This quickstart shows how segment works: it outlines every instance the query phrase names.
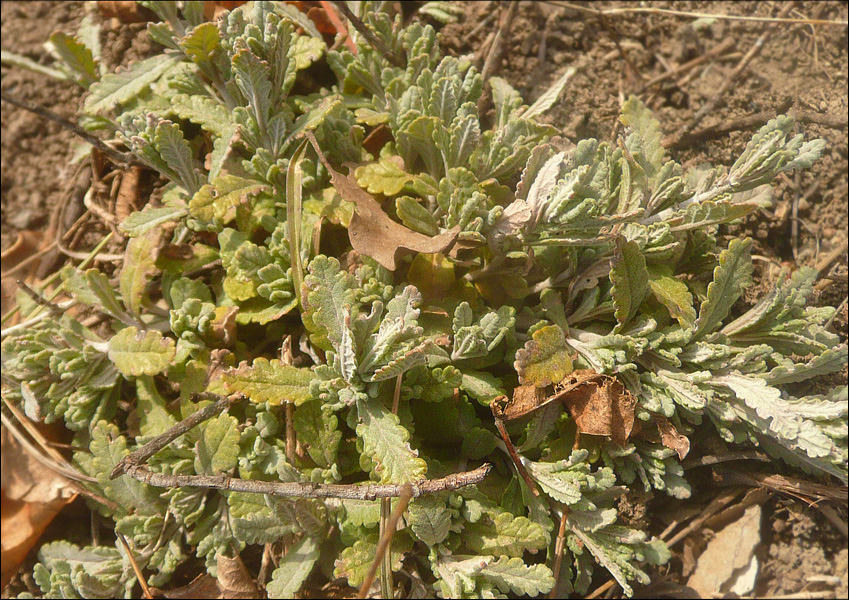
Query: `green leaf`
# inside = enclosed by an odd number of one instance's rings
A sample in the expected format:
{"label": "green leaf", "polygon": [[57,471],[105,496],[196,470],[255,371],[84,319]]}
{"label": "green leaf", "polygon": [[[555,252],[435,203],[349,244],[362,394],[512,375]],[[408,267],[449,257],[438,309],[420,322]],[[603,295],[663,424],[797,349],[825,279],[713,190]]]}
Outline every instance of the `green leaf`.
{"label": "green leaf", "polygon": [[222,374],[222,380],[229,393],[243,393],[256,403],[267,402],[272,405],[279,405],[284,401],[292,402],[296,405],[303,404],[312,398],[309,391],[309,387],[313,377],[311,370],[286,365],[276,359],[270,360],[258,356],[250,367],[245,361],[236,369],[228,370]]}
{"label": "green leaf", "polygon": [[561,382],[573,370],[570,347],[567,345],[564,333],[558,326],[545,326],[535,331],[529,341],[523,347],[517,351],[514,366],[519,375],[519,380],[523,385],[532,384],[538,387],[543,387]]}
{"label": "green leaf", "polygon": [[116,515],[125,515],[132,512],[142,515],[160,515],[163,508],[158,490],[126,475],[111,480],[109,475],[118,463],[129,453],[126,438],[120,435],[118,427],[105,421],[100,421],[91,429],[91,442],[89,446],[90,455],[77,455],[76,459],[85,473],[96,478],[104,496],[118,504]]}
{"label": "green leaf", "polygon": [[239,424],[236,418],[230,415],[220,415],[203,423],[201,437],[195,445],[195,471],[200,475],[212,475],[227,474],[236,466],[239,456],[239,443],[240,437]]}
{"label": "green leaf", "polygon": [[398,156],[381,157],[379,162],[363,166],[356,169],[354,174],[358,184],[372,194],[382,194],[386,196],[393,196],[399,194],[407,184],[415,180],[414,176],[404,171],[403,160]]}
{"label": "green leaf", "polygon": [[136,387],[137,401],[136,410],[139,420],[139,430],[142,436],[153,436],[161,434],[175,424],[175,419],[171,416],[166,407],[166,402],[157,389],[153,377],[149,376],[141,376],[136,379]]}
{"label": "green leaf", "polygon": [[179,207],[168,207],[152,208],[149,206],[141,211],[134,212],[129,216],[120,224],[119,228],[130,237],[137,237],[146,233],[150,230],[161,225],[181,218],[187,214],[187,209]]}
{"label": "green leaf", "polygon": [[645,258],[642,254],[639,245],[636,241],[624,241],[618,237],[616,250],[609,276],[612,284],[611,293],[615,309],[615,315],[618,322],[617,331],[636,316],[640,305],[650,292],[649,279]]}
{"label": "green leaf", "polygon": [[550,591],[554,585],[554,579],[549,566],[542,564],[526,565],[521,558],[503,556],[486,565],[479,571],[482,576],[492,581],[501,589],[507,588],[515,594],[535,597]]}
{"label": "green leaf", "polygon": [[490,373],[477,371],[465,371],[462,375],[462,381],[460,388],[477,401],[484,406],[488,406],[494,398],[506,394],[506,392],[500,379]]}
{"label": "green leaf", "polygon": [[168,54],[159,54],[133,64],[126,70],[119,73],[104,75],[99,81],[92,84],[89,89],[90,92],[84,103],[84,109],[86,113],[93,115],[113,109],[115,106],[125,104],[133,100],[148,88],[181,59],[178,55]]}
{"label": "green leaf", "polygon": [[81,273],[72,267],[67,266],[62,269],[61,274],[64,282],[63,287],[82,303],[90,306],[94,306],[119,320],[123,320],[127,318],[123,307],[117,299],[114,289],[110,283],[108,277],[97,269],[93,268]]}
{"label": "green leaf", "polygon": [[521,556],[526,551],[534,552],[545,547],[548,542],[548,534],[542,526],[524,517],[517,517],[507,512],[500,512],[492,518],[486,516],[476,523],[467,523],[463,531],[463,543],[471,549],[483,555],[500,553],[512,556]]}
{"label": "green leaf", "polygon": [[124,256],[123,266],[119,279],[119,287],[124,304],[132,314],[140,315],[143,304],[146,300],[146,289],[148,279],[157,272],[155,261],[156,250],[159,245],[161,231],[155,229],[142,236],[133,238],[128,242]]}
{"label": "green leaf", "polygon": [[745,288],[751,284],[752,265],[750,254],[752,241],[749,237],[743,240],[735,239],[730,242],[729,247],[720,254],[719,264],[714,270],[713,280],[708,286],[706,299],[701,305],[695,331],[694,339],[717,328],[728,315],[732,307],[739,298]]}
{"label": "green leaf", "polygon": [[124,376],[156,375],[168,369],[176,353],[176,346],[174,340],[165,337],[158,331],[140,331],[134,327],[126,327],[111,338],[108,343],[108,357]]}
{"label": "green leaf", "polygon": [[357,409],[360,421],[356,428],[357,435],[363,440],[363,454],[376,463],[375,471],[382,483],[393,483],[398,484],[418,481],[425,477],[427,466],[424,460],[418,458],[418,452],[411,448],[409,442],[410,432],[400,424],[399,418],[386,409],[378,400],[357,398]]}
{"label": "green leaf", "polygon": [[818,376],[838,372],[847,362],[847,346],[844,344],[839,347],[827,350],[804,363],[795,363],[783,364],[772,369],[764,378],[771,386],[784,385],[806,380]]}
{"label": "green leaf", "polygon": [[100,79],[100,73],[98,65],[91,50],[75,36],[70,35],[60,32],[55,32],[50,35],[47,45],[49,50],[62,61],[64,69],[68,70],[70,77],[87,90],[92,84]]}
{"label": "green leaf", "polygon": [[[333,575],[338,578],[343,577],[347,579],[349,585],[356,588],[362,585],[366,575],[374,560],[378,541],[378,536],[374,533],[356,541],[351,547],[344,548],[336,561]],[[398,532],[393,538],[390,546],[387,550],[391,557],[391,570],[398,572],[401,568],[404,555],[412,550],[412,540],[403,532]]]}
{"label": "green leaf", "polygon": [[575,67],[569,67],[554,84],[541,94],[535,102],[525,111],[521,115],[522,118],[529,119],[535,119],[549,110],[559,99],[571,77],[576,73]]}
{"label": "green leaf", "polygon": [[337,259],[320,255],[311,261],[309,268],[309,275],[305,276],[303,300],[304,308],[303,321],[306,328],[311,332],[314,343],[324,350],[332,350],[340,345],[344,329],[345,310],[353,304],[352,288],[354,287],[353,276],[342,270]]}
{"label": "green leaf", "polygon": [[636,97],[632,96],[622,105],[620,121],[632,131],[626,141],[626,147],[642,169],[649,181],[653,181],[666,161],[666,154],[661,142],[662,136],[660,124],[649,109]]}
{"label": "green leaf", "polygon": [[443,542],[448,536],[451,531],[452,519],[458,517],[458,510],[449,507],[445,499],[435,496],[423,496],[412,501],[409,505],[408,511],[405,515],[405,520],[415,536],[430,547]]}
{"label": "green leaf", "polygon": [[232,221],[236,216],[236,208],[250,197],[268,189],[266,185],[254,180],[246,179],[232,175],[225,175],[217,178],[210,184],[205,185],[189,200],[189,212],[191,216],[198,220],[207,228],[211,227],[215,230],[220,230],[223,225]]}
{"label": "green leaf", "polygon": [[232,127],[231,115],[224,104],[218,99],[206,96],[182,94],[177,94],[170,98],[170,110],[182,119],[188,120],[200,126],[206,131],[220,137],[226,137]]}
{"label": "green leaf", "polygon": [[651,292],[658,301],[666,307],[672,317],[677,320],[683,328],[692,328],[696,319],[696,314],[692,295],[684,282],[671,276],[671,269],[663,266],[652,265],[648,267],[649,281]]}
{"label": "green leaf", "polygon": [[179,46],[194,63],[200,66],[203,71],[208,73],[210,70],[215,68],[212,63],[214,55],[219,48],[220,36],[220,31],[218,25],[212,22],[206,22],[196,26],[179,41]]}
{"label": "green leaf", "polygon": [[321,467],[330,468],[337,463],[339,446],[343,433],[337,429],[338,421],[337,417],[328,411],[322,410],[320,401],[311,401],[302,404],[296,408],[294,416],[294,426],[300,443],[306,446],[307,451],[312,459]]}
{"label": "green leaf", "polygon": [[294,598],[311,572],[320,555],[320,547],[318,541],[311,536],[307,536],[290,547],[286,553],[280,560],[277,567],[272,573],[272,580],[266,585],[269,598]]}
{"label": "green leaf", "polygon": [[429,210],[428,210],[419,202],[413,198],[408,196],[402,196],[396,199],[396,213],[404,225],[413,230],[426,235],[433,236],[439,234],[439,227],[438,223]]}

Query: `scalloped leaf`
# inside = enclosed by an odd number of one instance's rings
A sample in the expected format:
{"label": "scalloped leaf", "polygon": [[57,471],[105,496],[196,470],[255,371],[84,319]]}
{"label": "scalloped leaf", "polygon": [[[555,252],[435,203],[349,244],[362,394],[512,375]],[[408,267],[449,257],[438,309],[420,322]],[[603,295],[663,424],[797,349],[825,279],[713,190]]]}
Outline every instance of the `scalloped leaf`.
{"label": "scalloped leaf", "polygon": [[707,288],[707,297],[700,307],[699,316],[696,322],[695,338],[716,329],[728,315],[732,307],[740,297],[745,287],[749,286],[752,281],[752,265],[750,254],[752,243],[751,237],[743,240],[735,239],[730,242],[729,247],[720,254],[719,264],[714,270],[713,280]]}
{"label": "scalloped leaf", "polygon": [[521,516],[517,517],[508,512],[500,512],[492,518],[486,516],[475,523],[467,523],[463,530],[463,543],[472,550],[482,555],[493,554],[501,554],[520,557],[526,551],[536,552],[546,546],[549,538],[547,533],[541,525]]}
{"label": "scalloped leaf", "polygon": [[356,169],[354,175],[358,184],[372,194],[382,194],[386,196],[394,196],[400,193],[406,185],[414,180],[415,176],[405,172],[403,161],[400,156],[393,155],[381,158],[379,162],[363,166]]}
{"label": "scalloped leaf", "polygon": [[571,350],[560,327],[553,325],[540,328],[533,333],[532,338],[523,347],[517,351],[514,366],[519,375],[521,385],[534,385],[538,387],[544,387],[561,381],[573,370],[571,354]]}
{"label": "scalloped leaf", "polygon": [[378,400],[357,398],[357,409],[360,421],[356,428],[356,432],[363,442],[363,453],[376,463],[375,471],[382,483],[392,483],[399,484],[417,481],[425,477],[427,465],[418,455],[418,451],[412,449],[409,443],[410,432],[400,424],[400,419],[385,408]]}
{"label": "scalloped leaf", "polygon": [[237,419],[230,415],[223,414],[210,420],[203,424],[200,440],[195,444],[195,472],[201,475],[217,475],[223,473],[228,473],[236,466],[239,456],[239,446],[240,434]]}
{"label": "scalloped leaf", "polygon": [[293,402],[296,406],[306,402],[312,398],[309,390],[310,384],[314,377],[310,369],[299,368],[284,364],[278,359],[269,360],[258,356],[249,367],[247,362],[242,362],[238,368],[228,370],[221,375],[225,387],[229,393],[243,393],[253,401],[258,403],[267,402],[272,405],[281,405],[284,401]]}
{"label": "scalloped leaf", "polygon": [[162,230],[154,229],[142,236],[133,238],[128,242],[124,255],[123,266],[119,278],[119,288],[124,305],[133,315],[140,315],[143,303],[147,301],[146,289],[148,280],[157,272],[155,261],[156,252],[160,244]]}
{"label": "scalloped leaf", "polygon": [[236,208],[250,196],[268,190],[268,186],[254,180],[246,179],[232,175],[224,175],[217,178],[210,184],[203,185],[189,202],[189,214],[207,225],[213,225],[220,229],[221,226],[230,222],[236,217]]}
{"label": "scalloped leaf", "polygon": [[89,93],[84,102],[84,110],[90,114],[95,114],[110,110],[117,105],[125,104],[133,100],[146,90],[165,73],[180,61],[181,56],[173,54],[159,54],[141,61],[134,63],[126,70],[118,73],[104,75],[101,79],[90,86]]}
{"label": "scalloped leaf", "polygon": [[692,328],[697,318],[693,297],[686,283],[672,276],[670,268],[653,265],[648,268],[650,290],[654,297],[667,308],[671,317],[677,320],[683,328]]}
{"label": "scalloped leaf", "polygon": [[180,207],[166,207],[152,208],[149,206],[140,211],[136,211],[129,215],[118,227],[130,237],[137,237],[146,233],[150,230],[165,223],[179,219],[186,215],[188,211],[184,208]]}
{"label": "scalloped leaf", "polygon": [[611,294],[615,309],[615,315],[618,322],[617,331],[636,316],[640,305],[650,292],[649,275],[646,266],[646,261],[636,241],[625,241],[618,237],[609,277],[612,284]]}
{"label": "scalloped leaf", "polygon": [[273,571],[271,580],[267,586],[268,597],[275,599],[294,598],[314,567],[320,555],[320,546],[318,540],[308,535],[290,547],[286,553],[280,560],[277,568]]}
{"label": "scalloped leaf", "polygon": [[135,327],[131,326],[123,329],[110,339],[108,343],[108,357],[124,376],[156,375],[167,370],[171,365],[176,353],[176,345],[173,339],[165,338],[159,331],[140,331]]}

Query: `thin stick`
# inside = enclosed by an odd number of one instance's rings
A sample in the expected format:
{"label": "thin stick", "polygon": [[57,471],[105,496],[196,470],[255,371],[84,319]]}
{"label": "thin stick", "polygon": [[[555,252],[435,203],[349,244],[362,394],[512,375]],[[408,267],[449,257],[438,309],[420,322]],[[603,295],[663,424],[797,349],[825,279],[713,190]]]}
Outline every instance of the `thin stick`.
{"label": "thin stick", "polygon": [[145,598],[151,600],[153,600],[153,596],[144,576],[123,534],[119,533],[116,535],[122,544],[127,554],[133,570],[138,580]]}
{"label": "thin stick", "polygon": [[348,7],[346,1],[333,0],[333,3],[339,10],[350,22],[359,33],[394,66],[402,68],[406,66],[405,62],[402,58],[397,56],[393,51],[364,24],[362,20],[353,13]]}
{"label": "thin stick", "polygon": [[22,280],[18,279],[16,283],[26,295],[38,305],[48,310],[50,314],[59,315],[64,314],[65,310],[60,306],[43,298]]}
{"label": "thin stick", "polygon": [[585,600],[591,600],[600,596],[615,585],[616,581],[612,578],[591,593],[585,596]]}
{"label": "thin stick", "polygon": [[504,32],[509,30],[516,13],[519,2],[510,2],[506,12],[500,21],[499,27],[494,38],[488,54],[481,70],[481,77],[483,81],[486,81],[496,69],[502,55],[505,42],[505,37]]}
{"label": "thin stick", "polygon": [[539,490],[522,463],[517,451],[510,438],[503,421],[496,415],[495,420],[496,426],[506,446],[510,456],[519,473],[535,497],[541,496]]}
{"label": "thin stick", "polygon": [[648,14],[667,15],[679,18],[685,18],[698,19],[702,18],[711,19],[741,21],[792,24],[829,25],[846,27],[849,21],[829,20],[798,18],[764,17],[729,15],[706,13],[647,7],[630,7],[614,8],[601,10],[593,9],[563,1],[547,0],[541,0],[546,4],[567,8],[583,13],[596,15],[599,11],[607,16],[629,14]]}
{"label": "thin stick", "polygon": [[142,465],[130,466],[125,470],[127,475],[152,486],[166,488],[185,487],[234,491],[284,497],[315,498],[333,498],[374,501],[378,499],[400,497],[405,485],[410,485],[413,498],[445,491],[452,491],[481,482],[491,470],[492,465],[487,463],[474,470],[452,474],[442,478],[430,480],[425,479],[411,484],[325,484],[293,482],[271,482],[231,478],[225,475],[217,476],[192,476],[168,475],[152,472]]}
{"label": "thin stick", "polygon": [[554,585],[547,598],[554,599],[558,598],[557,592],[560,578],[560,574],[565,544],[565,536],[566,524],[569,512],[569,508],[565,507],[561,516],[555,548],[554,579]]}
{"label": "thin stick", "polygon": [[110,475],[110,479],[114,479],[125,473],[129,473],[131,469],[144,463],[157,452],[182,435],[201,423],[221,413],[235,403],[246,398],[240,394],[228,397],[223,397],[216,394],[206,393],[192,394],[192,401],[214,398],[216,402],[196,412],[173,426],[165,432],[123,458],[115,467]]}
{"label": "thin stick", "polygon": [[398,523],[406,509],[411,498],[413,498],[413,492],[410,484],[403,484],[398,503],[388,522],[387,530],[382,536],[378,544],[374,560],[364,580],[357,598],[365,598],[374,580],[377,568],[382,561],[384,556],[390,555],[387,551],[397,528]]}
{"label": "thin stick", "polygon": [[668,71],[650,80],[641,86],[636,93],[641,93],[650,87],[688,71],[713,58],[720,55],[733,47],[735,41],[731,38],[727,38],[722,42],[715,46],[700,56]]}
{"label": "thin stick", "polygon": [[0,92],[0,99],[3,101],[52,121],[81,138],[96,148],[115,162],[120,164],[146,166],[131,154],[117,151],[106,144],[101,140],[76,124],[43,107],[30,104],[22,100],[14,98],[4,92]]}
{"label": "thin stick", "polygon": [[[714,110],[730,87],[734,84],[739,76],[749,65],[756,56],[760,54],[770,32],[763,33],[757,40],[726,79],[717,91],[675,135],[669,137],[674,141],[669,145],[675,145],[674,142],[692,132],[705,116]],[[796,2],[788,2],[779,13],[780,17],[788,14]],[[666,145],[666,139],[663,144]]]}

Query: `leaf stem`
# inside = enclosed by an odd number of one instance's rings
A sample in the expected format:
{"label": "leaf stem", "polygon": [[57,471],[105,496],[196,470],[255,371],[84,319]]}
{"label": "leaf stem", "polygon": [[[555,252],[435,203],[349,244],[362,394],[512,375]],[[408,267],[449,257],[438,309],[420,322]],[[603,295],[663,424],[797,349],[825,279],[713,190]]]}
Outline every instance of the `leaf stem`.
{"label": "leaf stem", "polygon": [[45,108],[31,104],[2,92],[0,97],[3,101],[52,121],[76,135],[119,164],[147,166],[131,154],[118,151],[109,146],[104,142],[81,127],[51,111]]}

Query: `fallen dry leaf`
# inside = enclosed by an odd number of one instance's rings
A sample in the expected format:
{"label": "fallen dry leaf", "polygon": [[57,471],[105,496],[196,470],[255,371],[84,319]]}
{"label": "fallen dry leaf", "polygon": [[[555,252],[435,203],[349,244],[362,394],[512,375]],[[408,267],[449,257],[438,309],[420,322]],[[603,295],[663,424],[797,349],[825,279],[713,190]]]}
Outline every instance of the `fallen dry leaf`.
{"label": "fallen dry leaf", "polygon": [[344,175],[332,168],[319,148],[314,136],[308,131],[307,136],[330,174],[332,183],[344,200],[354,202],[356,207],[348,232],[352,246],[358,253],[371,257],[392,272],[397,268],[397,262],[404,254],[413,253],[431,254],[445,252],[454,244],[459,233],[459,226],[433,237],[427,236],[414,231],[392,220],[381,208],[380,204],[351,177]]}
{"label": "fallen dry leaf", "polygon": [[690,446],[690,442],[688,438],[680,433],[665,417],[658,415],[654,415],[654,421],[658,428],[661,438],[661,442],[664,446],[673,450],[676,452],[680,460],[683,460],[689,452]]}
{"label": "fallen dry leaf", "polygon": [[699,557],[695,571],[686,584],[696,590],[703,598],[720,597],[729,592],[739,595],[747,595],[753,591],[758,569],[758,562],[755,551],[760,542],[760,527],[762,511],[760,505],[756,504],[746,509],[742,517],[720,530]]}
{"label": "fallen dry leaf", "polygon": [[77,496],[69,484],[68,480],[43,466],[3,427],[0,436],[2,466],[0,470],[2,493],[0,500],[2,532],[2,571],[0,585],[5,588],[12,576],[45,529],[59,512]]}
{"label": "fallen dry leaf", "polygon": [[610,437],[620,445],[624,445],[630,436],[634,426],[634,411],[637,401],[624,386],[615,377],[599,374],[591,370],[580,370],[574,372],[557,386],[556,398],[564,403],[581,434],[600,435]]}

